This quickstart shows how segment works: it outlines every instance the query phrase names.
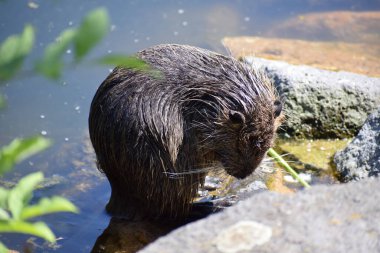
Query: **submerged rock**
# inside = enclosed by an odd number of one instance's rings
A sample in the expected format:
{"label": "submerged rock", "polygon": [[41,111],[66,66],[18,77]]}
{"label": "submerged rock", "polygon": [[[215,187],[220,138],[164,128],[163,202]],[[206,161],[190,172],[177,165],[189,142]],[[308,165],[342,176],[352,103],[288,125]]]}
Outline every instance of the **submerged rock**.
{"label": "submerged rock", "polygon": [[357,180],[369,177],[380,175],[380,107],[375,112],[369,116],[364,125],[358,134],[348,146],[343,150],[337,153],[334,158],[340,178],[343,181]]}
{"label": "submerged rock", "polygon": [[358,43],[362,42],[378,44],[380,39],[380,11],[359,11],[333,11],[331,12],[320,12],[308,13],[304,15],[299,15],[283,21],[276,25],[264,35],[269,36],[300,38],[304,38],[324,40],[343,41]]}
{"label": "submerged rock", "polygon": [[377,108],[380,103],[380,78],[373,78],[362,75],[346,72],[333,72],[306,66],[295,66],[284,62],[268,60],[246,56],[245,61],[257,68],[261,68],[271,78],[281,94],[286,98],[284,107],[287,118],[283,128],[286,133],[292,136],[312,138],[342,138],[354,136],[360,129],[368,115]]}
{"label": "submerged rock", "polygon": [[[380,188],[380,179],[332,186],[316,186],[309,190],[290,195],[284,195],[267,192],[255,195],[220,213],[210,216],[205,219],[184,226],[157,240],[141,251],[142,253],[155,252],[163,252],[167,253],[182,252],[214,253],[219,252],[290,252],[294,253],[303,252],[332,252],[336,253],[359,252],[380,252]],[[259,229],[262,234],[256,234]],[[236,247],[232,247],[235,240]]]}
{"label": "submerged rock", "polygon": [[299,65],[306,65],[328,70],[337,71],[347,71],[370,76],[380,76],[380,61],[378,60],[380,56],[380,44],[352,43],[337,41],[310,41],[297,39],[271,38],[245,36],[241,37],[226,37],[221,41],[228,49],[235,58],[242,58],[246,56],[254,56],[267,59],[285,61],[292,64]]}

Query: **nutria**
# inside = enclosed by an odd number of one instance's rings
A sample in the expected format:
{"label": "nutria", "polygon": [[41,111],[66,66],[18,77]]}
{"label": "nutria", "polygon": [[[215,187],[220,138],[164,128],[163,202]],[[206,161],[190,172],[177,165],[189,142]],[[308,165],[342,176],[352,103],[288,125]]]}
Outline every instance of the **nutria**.
{"label": "nutria", "polygon": [[139,52],[137,56],[160,74],[155,76],[149,71],[117,67],[113,71],[99,87],[92,101],[89,119],[90,136],[96,153],[99,169],[104,172],[110,182],[112,193],[106,208],[110,214],[152,218],[164,217],[175,218],[185,217],[191,208],[191,203],[208,170],[221,165],[229,175],[239,178],[243,178],[252,173],[260,163],[273,142],[278,122],[281,117],[281,104],[271,83],[261,74],[246,65],[231,58],[206,50],[190,46],[178,45],[158,45]]}

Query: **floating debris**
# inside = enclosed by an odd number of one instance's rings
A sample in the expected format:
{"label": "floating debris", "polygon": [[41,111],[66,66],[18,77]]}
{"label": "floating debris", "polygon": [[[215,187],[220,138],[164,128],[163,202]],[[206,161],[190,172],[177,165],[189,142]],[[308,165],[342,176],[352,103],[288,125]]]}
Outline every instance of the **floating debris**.
{"label": "floating debris", "polygon": [[46,134],[47,136],[47,131],[43,130],[41,131],[41,135],[45,136]]}
{"label": "floating debris", "polygon": [[182,26],[187,26],[188,24],[188,22],[187,21],[183,21],[182,24]]}
{"label": "floating debris", "polygon": [[40,117],[42,119],[46,118],[45,117],[45,115],[41,114]]}
{"label": "floating debris", "polygon": [[198,197],[204,198],[202,197],[207,197],[209,192],[207,191],[209,190],[198,190]]}
{"label": "floating debris", "polygon": [[251,183],[246,187],[238,190],[239,193],[247,193],[255,191],[259,191],[268,190],[268,189],[265,183],[261,181],[257,180]]}
{"label": "floating debris", "polygon": [[183,14],[184,13],[184,9],[178,9],[178,14]]}
{"label": "floating debris", "polygon": [[39,6],[37,3],[33,2],[28,2],[28,7],[32,9],[37,9]]}
{"label": "floating debris", "polygon": [[206,176],[204,184],[204,189],[207,190],[212,191],[217,189],[221,187],[222,181],[220,178],[216,177]]}
{"label": "floating debris", "polygon": [[[299,177],[303,179],[303,180],[307,182],[311,182],[311,176],[310,174],[300,173],[299,172]],[[291,175],[285,175],[284,178],[285,181],[289,183],[298,183],[298,180],[294,179]]]}

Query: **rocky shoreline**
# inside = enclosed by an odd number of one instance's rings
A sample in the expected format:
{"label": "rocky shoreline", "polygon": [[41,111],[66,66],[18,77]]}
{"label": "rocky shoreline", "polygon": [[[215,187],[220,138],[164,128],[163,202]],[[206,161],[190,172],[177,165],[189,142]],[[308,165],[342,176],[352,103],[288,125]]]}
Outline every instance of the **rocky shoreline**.
{"label": "rocky shoreline", "polygon": [[354,252],[379,252],[380,246],[380,194],[373,194],[380,191],[380,179],[375,179],[354,183],[330,186],[324,185],[316,186],[311,189],[291,195],[286,195],[268,192],[255,195],[222,212],[182,227],[159,239],[142,250],[143,253],[158,252],[172,253],[183,252],[211,253],[216,252],[230,253],[241,252],[330,252],[341,253]]}

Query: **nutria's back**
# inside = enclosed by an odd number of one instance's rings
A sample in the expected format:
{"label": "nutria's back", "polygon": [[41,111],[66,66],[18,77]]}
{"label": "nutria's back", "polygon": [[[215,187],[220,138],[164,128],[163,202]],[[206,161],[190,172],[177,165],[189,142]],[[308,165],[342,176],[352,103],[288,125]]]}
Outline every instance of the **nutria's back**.
{"label": "nutria's back", "polygon": [[221,163],[228,173],[239,178],[243,178],[253,172],[259,164],[273,141],[281,107],[273,87],[266,78],[234,59],[195,47],[178,45],[158,45],[139,52],[138,56],[160,74],[152,75],[151,71],[144,71],[116,68],[100,86],[92,102],[89,120],[90,136],[97,156],[99,168],[104,172],[110,181],[112,192],[107,208],[110,213],[121,215],[133,215],[140,217],[183,217],[188,213],[192,199],[195,195],[207,169]]}

